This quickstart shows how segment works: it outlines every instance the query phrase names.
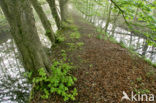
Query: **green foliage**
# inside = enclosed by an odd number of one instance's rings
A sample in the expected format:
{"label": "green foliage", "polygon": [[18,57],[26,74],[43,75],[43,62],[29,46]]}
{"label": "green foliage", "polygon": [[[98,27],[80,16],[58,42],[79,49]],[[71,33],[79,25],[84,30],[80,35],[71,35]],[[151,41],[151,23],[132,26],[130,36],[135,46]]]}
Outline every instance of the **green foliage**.
{"label": "green foliage", "polygon": [[65,41],[67,39],[62,35],[58,35],[56,38],[56,43],[60,43]]}
{"label": "green foliage", "polygon": [[120,43],[119,43],[122,48],[126,48],[126,47],[123,41],[121,39]]}
{"label": "green foliage", "polygon": [[67,58],[67,56],[64,50],[61,50],[63,59],[59,61],[54,60],[53,63],[52,68],[51,66],[52,74],[51,76],[47,76],[46,73],[45,69],[43,68],[39,69],[38,72],[39,75],[33,79],[33,82],[35,85],[34,89],[37,91],[39,91],[43,94],[40,96],[44,99],[46,99],[48,98],[50,94],[56,93],[60,95],[64,98],[64,101],[66,101],[70,99],[73,100],[75,100],[75,96],[77,96],[77,89],[75,88],[72,89],[71,87],[74,86],[75,81],[77,81],[77,78],[76,78],[70,74],[69,73],[72,68],[73,68],[69,63],[65,63],[65,62]]}
{"label": "green foliage", "polygon": [[[154,42],[156,39],[155,33],[156,31],[156,15],[155,17],[156,4],[155,0],[151,1],[143,0],[113,0],[109,2],[108,0],[95,0],[91,1],[85,0],[82,0],[78,1],[74,1],[75,4],[78,10],[84,15],[88,17],[94,18],[95,17],[104,19],[107,23],[106,17],[107,18],[109,11],[108,6],[112,1],[112,5],[113,4],[111,9],[113,17],[115,15],[117,15],[117,13],[120,13],[120,20],[124,20],[125,22],[123,26],[127,25],[130,28],[128,29],[135,32],[135,34],[140,34],[146,37],[147,37],[149,46],[150,45],[155,45],[156,47],[156,43]],[[97,26],[97,31],[99,32],[103,29],[98,27]],[[112,20],[112,16],[110,19]],[[118,21],[119,23],[120,25],[120,21]]]}
{"label": "green foliage", "polygon": [[55,43],[60,43],[65,41],[66,39],[66,38],[61,30],[58,30],[55,36],[56,40],[55,39]]}
{"label": "green foliage", "polygon": [[90,38],[93,37],[93,34],[88,34],[89,39]]}
{"label": "green foliage", "polygon": [[78,27],[77,26],[72,24],[72,25],[69,26],[70,29],[76,32],[77,30],[78,32]]}
{"label": "green foliage", "polygon": [[103,39],[103,35],[101,34],[99,34],[95,37],[98,39]]}
{"label": "green foliage", "polygon": [[145,60],[148,64],[152,65],[152,63],[150,59],[146,58],[145,59]]}
{"label": "green foliage", "polygon": [[73,39],[79,39],[81,37],[79,32],[77,30],[76,32],[72,32],[70,35],[70,38]]}
{"label": "green foliage", "polygon": [[48,34],[52,33],[51,32],[50,30],[46,30],[46,31],[45,35],[48,36]]}
{"label": "green foliage", "polygon": [[67,20],[67,22],[62,22],[63,29],[69,29],[74,31],[78,31],[78,27],[75,25],[71,23],[74,21],[70,20]]}
{"label": "green foliage", "polygon": [[93,64],[90,64],[89,67],[92,68],[93,66]]}
{"label": "green foliage", "polygon": [[24,75],[24,77],[31,78],[32,76],[32,72],[25,72]]}
{"label": "green foliage", "polygon": [[[135,86],[134,91],[136,94],[149,94],[150,92],[150,90],[145,88],[145,83],[144,85],[142,77],[138,77],[137,79],[136,77],[136,84],[134,82],[132,82],[134,86]],[[140,87],[138,88],[136,88],[136,87],[137,84],[137,87]]]}
{"label": "green foliage", "polygon": [[134,92],[137,94],[149,94],[150,92],[150,90],[146,89],[134,89]]}
{"label": "green foliage", "polygon": [[84,43],[82,42],[78,42],[75,44],[79,47],[84,46]]}
{"label": "green foliage", "polygon": [[137,82],[141,82],[142,80],[141,76],[140,78],[139,76],[137,79],[136,77]]}
{"label": "green foliage", "polygon": [[147,72],[146,75],[148,78],[149,78],[155,75],[155,74],[154,70],[151,70]]}
{"label": "green foliage", "polygon": [[66,44],[70,47],[69,50],[73,50],[81,47],[85,45],[84,44],[83,42],[79,42],[75,43],[68,43]]}
{"label": "green foliage", "polygon": [[109,39],[112,43],[117,43],[117,42],[114,37],[110,36]]}
{"label": "green foliage", "polygon": [[73,50],[76,49],[76,45],[73,43],[68,43],[66,44],[70,47],[69,50]]}

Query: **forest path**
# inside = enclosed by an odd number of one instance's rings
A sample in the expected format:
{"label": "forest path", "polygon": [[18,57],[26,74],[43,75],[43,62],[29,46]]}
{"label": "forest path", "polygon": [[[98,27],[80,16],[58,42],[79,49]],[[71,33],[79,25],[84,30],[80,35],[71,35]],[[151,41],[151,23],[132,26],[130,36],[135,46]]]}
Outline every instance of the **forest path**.
{"label": "forest path", "polygon": [[156,95],[156,76],[149,73],[154,72],[153,69],[155,69],[143,60],[135,55],[130,53],[129,52],[128,50],[123,48],[118,44],[113,43],[108,40],[101,40],[96,38],[99,33],[98,33],[93,25],[88,23],[81,17],[76,14],[72,14],[73,18],[76,26],[77,24],[78,30],[82,36],[81,38],[84,43],[83,51],[79,51],[82,58],[85,61],[86,65],[80,64],[80,69],[77,71],[76,76],[78,78],[78,82],[77,84],[79,92],[79,100],[77,100],[81,103],[115,103],[120,102],[123,95],[122,92],[125,91],[130,95],[131,92],[135,90],[142,92],[148,90],[152,93]]}
{"label": "forest path", "polygon": [[[131,54],[127,49],[123,48],[118,44],[110,42],[109,40],[97,39],[98,33],[93,25],[87,22],[81,17],[77,14],[71,12],[74,24],[78,29],[74,30],[67,30],[63,32],[67,37],[68,34],[67,40],[60,44],[52,51],[54,55],[51,57],[57,59],[61,58],[61,50],[65,50],[67,54],[67,58],[72,62],[76,69],[73,70],[72,74],[78,79],[75,85],[78,91],[78,95],[75,101],[69,101],[65,102],[58,96],[52,96],[52,98],[46,101],[34,102],[35,103],[119,103],[123,95],[122,92],[125,91],[129,95],[134,90],[143,92],[144,91],[148,92],[148,89],[152,93],[156,95],[156,78],[152,73],[154,68],[147,63],[142,59],[136,56]],[[82,36],[78,39],[71,39],[70,36],[72,33],[76,35],[78,31]],[[85,45],[77,46],[78,43],[83,44]],[[122,102],[125,103],[125,101]]]}

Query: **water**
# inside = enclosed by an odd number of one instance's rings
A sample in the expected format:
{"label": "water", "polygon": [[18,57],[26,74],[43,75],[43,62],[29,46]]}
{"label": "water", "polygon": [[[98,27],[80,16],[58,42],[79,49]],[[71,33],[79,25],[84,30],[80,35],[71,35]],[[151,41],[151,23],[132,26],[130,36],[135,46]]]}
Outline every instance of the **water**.
{"label": "water", "polygon": [[[112,33],[112,29],[113,25],[110,23],[108,27],[108,31],[107,31],[109,34],[109,36],[113,36],[114,37],[116,41],[120,43],[121,42],[125,44],[127,48],[128,47],[131,47],[129,48],[133,47],[134,51],[136,51],[139,55],[144,56],[148,59],[149,59],[154,63],[156,63],[156,47],[147,45],[146,41],[147,40],[143,38],[135,35],[135,34],[128,31],[120,27],[116,27],[114,35]],[[82,13],[83,18],[87,18],[91,19],[91,22],[97,27],[99,27],[100,22],[101,24],[101,28],[104,28],[106,23],[104,20],[100,19],[97,17],[95,17],[96,19],[93,20],[92,17],[88,17],[83,14]]]}
{"label": "water", "polygon": [[25,71],[23,67],[21,62],[20,61],[20,56],[18,52],[17,48],[13,40],[9,38],[6,42],[0,44],[0,103],[25,103],[28,99],[29,93],[31,89],[31,84],[28,83],[28,81],[23,75]]}

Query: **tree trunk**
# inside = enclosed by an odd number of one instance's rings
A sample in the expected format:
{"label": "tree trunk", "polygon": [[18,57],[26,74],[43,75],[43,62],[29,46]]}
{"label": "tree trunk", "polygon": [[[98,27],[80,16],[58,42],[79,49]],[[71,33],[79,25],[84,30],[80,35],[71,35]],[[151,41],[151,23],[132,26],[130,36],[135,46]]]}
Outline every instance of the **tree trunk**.
{"label": "tree trunk", "polygon": [[111,2],[109,9],[108,15],[105,27],[105,31],[104,29],[105,33],[107,33],[107,31],[109,24],[110,20],[111,12],[112,3]]}
{"label": "tree trunk", "polygon": [[[67,22],[66,18],[67,18],[68,13],[67,12],[67,4],[68,0],[59,0],[60,11],[61,17],[61,22]],[[66,13],[66,14],[65,15],[65,13]]]}
{"label": "tree trunk", "polygon": [[55,20],[57,26],[60,31],[61,27],[61,21],[57,11],[55,0],[46,0],[48,3],[50,7],[52,14],[52,15]]}
{"label": "tree trunk", "polygon": [[38,74],[37,70],[41,68],[45,68],[45,69],[49,75],[51,65],[47,56],[41,44],[39,37],[37,33],[37,30],[35,26],[35,21],[33,16],[32,9],[28,0],[0,0],[0,4],[5,15],[9,23],[11,32],[12,35],[18,48],[18,49],[22,56],[23,64],[26,70],[31,71],[33,71],[33,76],[39,75]]}
{"label": "tree trunk", "polygon": [[41,6],[38,1],[39,0],[30,0],[31,2],[31,3],[36,11],[39,17],[46,32],[46,35],[50,40],[53,46],[53,43],[55,43],[55,35],[53,30],[52,29],[51,24],[43,10]]}
{"label": "tree trunk", "polygon": [[148,48],[148,45],[145,39],[144,44],[144,45],[142,49],[143,53],[142,51],[142,56],[145,56]]}
{"label": "tree trunk", "polygon": [[112,29],[112,36],[114,37],[115,30],[117,25],[117,23],[116,23],[120,14],[120,12],[119,10],[117,16],[115,16]]}

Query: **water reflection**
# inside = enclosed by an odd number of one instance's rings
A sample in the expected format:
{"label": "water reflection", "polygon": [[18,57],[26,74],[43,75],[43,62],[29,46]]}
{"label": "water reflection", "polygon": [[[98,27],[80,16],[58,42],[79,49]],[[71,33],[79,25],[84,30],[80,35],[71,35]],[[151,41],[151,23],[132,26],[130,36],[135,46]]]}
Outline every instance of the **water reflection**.
{"label": "water reflection", "polygon": [[[151,60],[154,63],[156,63],[156,47],[147,45],[146,39],[142,37],[135,35],[135,34],[128,31],[120,27],[116,27],[114,33],[113,32],[113,24],[110,23],[108,27],[108,31],[106,31],[110,34],[108,35],[111,36],[115,38],[117,42],[123,42],[126,46],[131,48],[132,46],[135,52],[136,51],[139,55],[144,56]],[[82,14],[82,17],[88,20],[92,23],[97,27],[104,28],[106,24],[107,23],[103,20],[98,18],[97,16],[93,17],[87,17],[86,15]]]}
{"label": "water reflection", "polygon": [[25,103],[28,99],[29,93],[31,88],[31,84],[29,84],[27,80],[23,75],[25,71],[19,59],[20,56],[17,49],[15,44],[13,40],[12,39],[8,39],[7,41],[1,44],[0,45],[0,79],[0,102],[3,103]]}

